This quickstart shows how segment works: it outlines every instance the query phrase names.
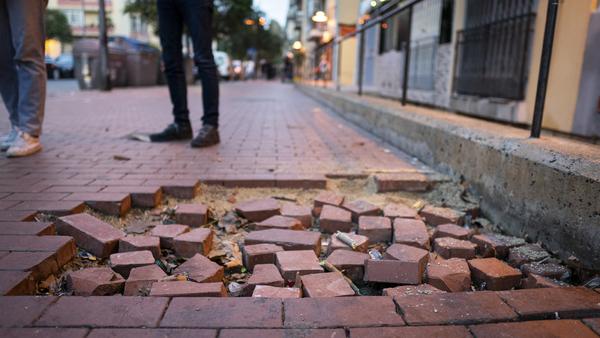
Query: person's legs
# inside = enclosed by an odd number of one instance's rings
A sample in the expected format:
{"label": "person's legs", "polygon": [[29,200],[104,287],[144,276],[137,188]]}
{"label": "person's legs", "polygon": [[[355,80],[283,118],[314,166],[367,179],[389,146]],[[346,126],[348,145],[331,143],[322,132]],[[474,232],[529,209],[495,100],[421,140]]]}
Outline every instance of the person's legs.
{"label": "person's legs", "polygon": [[[6,0],[0,0],[0,94],[9,113],[9,118],[12,129],[17,128],[19,123],[18,112],[18,84],[17,69],[13,60],[14,56],[14,50],[13,46],[7,7]],[[10,134],[0,137],[0,147],[2,151],[5,151],[15,139],[13,129]]]}

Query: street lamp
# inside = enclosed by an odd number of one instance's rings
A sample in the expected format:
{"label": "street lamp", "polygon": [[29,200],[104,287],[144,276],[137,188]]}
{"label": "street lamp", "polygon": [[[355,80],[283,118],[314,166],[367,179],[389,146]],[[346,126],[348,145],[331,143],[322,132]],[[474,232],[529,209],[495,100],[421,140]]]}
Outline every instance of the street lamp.
{"label": "street lamp", "polygon": [[323,23],[328,21],[328,18],[323,11],[317,11],[312,17],[312,21],[318,23]]}
{"label": "street lamp", "polygon": [[292,48],[295,50],[301,50],[302,48],[302,43],[298,40],[296,41],[292,44]]}

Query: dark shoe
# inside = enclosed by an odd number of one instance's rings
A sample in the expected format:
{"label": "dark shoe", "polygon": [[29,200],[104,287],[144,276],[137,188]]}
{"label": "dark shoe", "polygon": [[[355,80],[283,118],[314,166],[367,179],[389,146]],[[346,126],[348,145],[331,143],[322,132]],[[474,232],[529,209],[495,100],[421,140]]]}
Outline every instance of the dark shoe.
{"label": "dark shoe", "polygon": [[195,148],[199,148],[211,146],[220,143],[220,139],[219,135],[218,128],[210,125],[204,125],[199,131],[197,136],[191,141],[191,146]]}
{"label": "dark shoe", "polygon": [[173,123],[168,125],[166,129],[159,133],[151,134],[149,136],[151,142],[165,142],[181,140],[187,140],[193,138],[193,132],[190,124],[181,124]]}

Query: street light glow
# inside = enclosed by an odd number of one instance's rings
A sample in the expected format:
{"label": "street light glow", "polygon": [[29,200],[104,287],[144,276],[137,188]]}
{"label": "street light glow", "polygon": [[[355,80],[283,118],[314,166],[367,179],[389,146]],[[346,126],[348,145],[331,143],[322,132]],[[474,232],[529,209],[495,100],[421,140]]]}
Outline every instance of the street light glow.
{"label": "street light glow", "polygon": [[244,24],[250,26],[254,24],[254,20],[250,19],[245,19],[244,22]]}
{"label": "street light glow", "polygon": [[297,40],[298,41],[296,41],[292,44],[292,48],[295,50],[300,50],[302,48],[302,44],[301,42]]}
{"label": "street light glow", "polygon": [[327,22],[328,18],[323,11],[317,11],[312,17],[312,21],[319,23]]}

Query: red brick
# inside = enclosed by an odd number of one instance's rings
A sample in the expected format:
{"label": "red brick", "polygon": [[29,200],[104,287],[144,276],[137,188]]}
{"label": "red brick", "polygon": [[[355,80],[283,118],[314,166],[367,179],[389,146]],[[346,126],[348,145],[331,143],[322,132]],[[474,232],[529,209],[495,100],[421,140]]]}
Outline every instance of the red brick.
{"label": "red brick", "polygon": [[526,275],[534,274],[557,280],[561,280],[563,281],[567,280],[571,277],[571,273],[569,269],[561,264],[549,262],[542,263],[538,262],[532,262],[521,266],[521,271]]}
{"label": "red brick", "polygon": [[28,295],[36,293],[36,284],[32,276],[31,272],[19,271],[0,271],[0,295],[12,296],[17,295]]}
{"label": "red brick", "polygon": [[391,219],[392,220],[396,218],[404,218],[413,219],[418,216],[418,211],[404,204],[398,203],[391,203],[386,205],[383,209],[383,215]]}
{"label": "red brick", "polygon": [[296,288],[276,287],[264,285],[257,285],[252,293],[252,297],[259,298],[275,298],[279,299],[290,298],[302,298],[302,293],[300,288]]}
{"label": "red brick", "polygon": [[278,245],[282,247],[286,250],[312,250],[319,256],[321,247],[320,238],[320,233],[317,232],[307,231],[283,230],[279,229],[270,229],[266,230],[254,231],[247,234],[244,240],[245,244],[248,245],[267,243]]}
{"label": "red brick", "polygon": [[64,326],[75,327],[79,326],[92,327],[156,327],[168,303],[168,298],[150,297],[115,297],[93,296],[91,297],[62,297],[55,303],[49,307],[35,324],[37,326],[66,327]]}
{"label": "red brick", "polygon": [[509,249],[508,262],[511,266],[518,267],[528,263],[540,261],[549,257],[550,257],[549,253],[540,246],[536,244],[528,244],[512,248]]}
{"label": "red brick", "polygon": [[280,210],[279,203],[277,200],[270,198],[265,198],[267,199],[254,200],[237,203],[234,207],[236,212],[248,220],[252,222],[259,222],[264,220],[272,216],[280,214]]}
{"label": "red brick", "polygon": [[400,326],[405,324],[402,318],[396,311],[396,307],[390,297],[349,297],[315,298],[289,299],[284,300],[285,317],[284,322],[284,327],[295,328],[316,328],[339,327],[360,327],[383,326]]}
{"label": "red brick", "polygon": [[160,239],[158,237],[148,236],[144,236],[128,235],[124,237],[119,239],[119,252],[127,252],[148,250],[148,251],[152,252],[154,258],[157,259],[161,257]]}
{"label": "red brick", "polygon": [[129,193],[114,193],[100,192],[98,193],[74,193],[64,198],[65,201],[83,201],[91,208],[106,214],[120,217],[124,216],[131,208],[131,198]]}
{"label": "red brick", "polygon": [[436,238],[434,241],[434,249],[437,254],[446,259],[451,258],[459,258],[470,259],[476,257],[476,244],[468,241],[460,240],[449,237],[445,237],[441,238]]}
{"label": "red brick", "polygon": [[393,223],[393,242],[395,243],[408,245],[428,250],[430,249],[430,237],[425,224],[422,220],[410,219],[396,218]]}
{"label": "red brick", "polygon": [[360,200],[354,201],[345,201],[341,206],[352,213],[352,222],[358,222],[360,216],[379,216],[381,212],[380,208],[368,202]]}
{"label": "red brick", "polygon": [[21,236],[5,235],[0,237],[0,251],[31,252],[50,252],[55,253],[55,257],[58,264],[61,267],[73,259],[76,253],[75,243],[72,237],[66,236],[33,236],[25,235]]}
{"label": "red brick", "polygon": [[284,281],[277,267],[273,264],[259,264],[254,266],[253,274],[250,277],[247,282],[247,287],[246,294],[251,295],[257,285],[267,285],[277,287],[284,287]]}
{"label": "red brick", "polygon": [[590,318],[588,319],[584,319],[583,322],[587,325],[599,335],[600,335],[600,318]]}
{"label": "red brick", "polygon": [[208,255],[212,248],[214,234],[212,230],[208,228],[198,228],[177,236],[173,240],[173,246],[175,253],[183,257],[189,258],[197,254]]}
{"label": "red brick", "polygon": [[404,316],[408,325],[471,324],[516,320],[517,316],[495,293],[484,291],[479,292],[463,292],[455,293],[435,294],[424,297],[423,295],[402,297],[397,303]]}
{"label": "red brick", "polygon": [[392,225],[390,219],[385,217],[377,216],[360,216],[358,222],[358,234],[368,237],[370,243],[386,242],[390,242],[392,239]]}
{"label": "red brick", "polygon": [[453,258],[446,260],[436,260],[429,263],[427,267],[427,279],[428,283],[439,289],[451,292],[471,291],[471,273],[467,261],[459,258]]}
{"label": "red brick", "polygon": [[557,288],[531,289],[507,291],[503,291],[499,293],[500,297],[518,313],[521,318],[526,319],[541,319],[562,318],[580,318],[600,316],[600,294],[596,293],[592,290],[580,287],[571,287],[567,288]]}
{"label": "red brick", "polygon": [[325,205],[337,206],[341,206],[344,201],[344,197],[345,196],[339,195],[331,191],[321,191],[314,199],[314,207],[321,207]]}
{"label": "red brick", "polygon": [[183,273],[187,274],[190,280],[201,283],[220,282],[224,279],[224,268],[216,263],[213,262],[207,258],[199,254],[197,254],[185,262],[177,267],[174,271],[174,273]]}
{"label": "red brick", "polygon": [[517,237],[506,236],[498,234],[491,233],[487,234],[482,234],[474,235],[470,240],[478,245],[477,252],[480,255],[484,257],[496,257],[502,259],[507,258],[510,248],[516,247],[525,244],[525,240]]}
{"label": "red brick", "polygon": [[387,288],[383,289],[382,294],[384,296],[396,297],[397,298],[406,296],[419,295],[429,295],[434,294],[445,293],[445,291],[439,289],[429,284],[420,284],[415,286],[411,285],[400,286],[392,288]]}
{"label": "red brick", "polygon": [[223,181],[223,185],[228,188],[267,188],[275,187],[275,178],[274,174],[232,174],[224,177]]}
{"label": "red brick", "polygon": [[279,215],[274,215],[276,216],[272,216],[265,220],[257,223],[254,226],[255,230],[275,229],[298,230],[304,230],[305,228],[300,221],[295,218],[288,217]]}
{"label": "red brick", "polygon": [[4,222],[25,221],[25,222],[34,221],[38,211],[26,210],[0,210],[0,221]]}
{"label": "red brick", "polygon": [[467,240],[472,236],[472,231],[463,227],[453,224],[449,223],[447,224],[441,224],[436,227],[433,236],[433,238],[451,237],[457,239],[463,240]]}
{"label": "red brick", "polygon": [[154,264],[155,260],[151,252],[147,250],[143,251],[136,251],[120,253],[110,254],[110,265],[113,270],[118,273],[125,278],[128,278],[131,269],[142,266]]}
{"label": "red brick", "polygon": [[130,271],[129,277],[125,283],[124,294],[126,296],[144,296],[149,294],[152,284],[168,276],[158,265],[148,265],[145,266],[134,268]]}
{"label": "red brick", "polygon": [[192,227],[199,227],[208,223],[208,209],[205,205],[198,203],[193,204],[178,204],[175,213],[175,221],[180,224],[188,225]]}
{"label": "red brick", "polygon": [[253,268],[258,264],[275,264],[275,253],[283,250],[284,249],[280,246],[272,244],[256,244],[254,245],[244,245],[242,248],[243,259],[244,265],[249,271],[253,271]]}
{"label": "red brick", "polygon": [[39,236],[54,235],[56,234],[56,229],[53,223],[43,222],[0,222],[0,235],[35,235]]}
{"label": "red brick", "polygon": [[50,275],[58,272],[59,268],[54,252],[10,252],[9,254],[0,258],[0,271],[29,271],[32,273],[32,277],[37,281],[45,279]]}
{"label": "red brick", "polygon": [[47,297],[19,296],[13,296],[9,297],[0,297],[0,327],[15,327],[30,326],[44,311],[49,305],[55,302],[58,298],[49,296]]}
{"label": "red brick", "polygon": [[292,175],[284,173],[275,173],[275,186],[279,188],[306,189],[325,189],[327,181],[325,176],[320,174],[312,174]]}
{"label": "red brick", "polygon": [[158,186],[162,187],[164,194],[172,196],[176,198],[183,199],[192,199],[197,196],[200,192],[200,181],[195,179],[150,179],[143,184],[146,186]]}
{"label": "red brick", "polygon": [[365,273],[364,280],[371,282],[378,282],[400,284],[420,284],[426,267],[429,255],[427,251],[417,248],[400,244],[394,244],[387,249],[383,260],[369,260],[365,261]]}
{"label": "red brick", "polygon": [[328,233],[332,234],[336,232],[336,231],[347,232],[351,231],[353,227],[352,220],[352,216],[350,212],[340,208],[329,205],[324,205],[320,213],[319,224],[320,231],[324,233]]}
{"label": "red brick", "polygon": [[441,224],[450,223],[462,225],[464,218],[464,213],[453,209],[440,207],[435,207],[430,205],[426,205],[420,212],[420,215],[425,218],[427,223],[433,226],[436,226]]}
{"label": "red brick", "polygon": [[399,173],[381,173],[374,176],[377,192],[381,193],[384,192],[404,191],[415,192],[424,192],[430,189],[431,184],[427,176],[421,173],[413,172]]}
{"label": "red brick", "polygon": [[304,295],[307,297],[319,298],[326,297],[331,297],[354,296],[355,292],[341,274],[337,272],[329,272],[327,273],[320,273],[305,275],[300,277]]}
{"label": "red brick", "polygon": [[0,200],[0,210],[5,210],[13,207],[21,203],[23,201],[17,200],[13,201],[5,200]]}
{"label": "red brick", "polygon": [[88,330],[84,328],[6,328],[4,329],[0,329],[0,337],[7,338],[33,338],[37,337],[50,338],[83,338],[87,336]]}
{"label": "red brick", "polygon": [[217,338],[217,331],[208,329],[153,329],[149,328],[139,329],[131,329],[127,328],[115,329],[109,328],[111,329],[93,329],[87,337],[88,338],[112,338],[116,337],[139,338],[167,338],[165,337],[174,338]]}
{"label": "red brick", "polygon": [[312,215],[310,207],[301,206],[290,203],[284,203],[281,209],[281,215],[294,218],[300,221],[304,228],[310,228],[312,225]]}
{"label": "red brick", "polygon": [[593,338],[598,337],[589,328],[579,321],[573,320],[545,320],[543,321],[535,321],[515,323],[502,323],[475,325],[470,327],[471,332],[477,337],[512,337],[527,338],[550,337],[564,337]]}
{"label": "red brick", "polygon": [[163,197],[162,188],[155,186],[129,186],[120,185],[116,186],[108,186],[101,191],[104,193],[126,193],[130,194],[131,199],[131,203],[133,207],[144,208],[153,208],[160,205]]}
{"label": "red brick", "polygon": [[189,231],[190,229],[187,225],[175,224],[167,224],[163,225],[158,225],[151,230],[150,235],[160,238],[160,244],[161,248],[172,249],[174,248],[174,238]]}
{"label": "red brick", "polygon": [[207,328],[276,328],[282,326],[282,311],[281,300],[260,298],[173,298],[160,324],[161,327],[196,327],[200,325]]}
{"label": "red brick", "polygon": [[59,200],[68,195],[65,193],[40,192],[38,192],[40,193],[14,193],[4,198],[3,201],[54,201]]}
{"label": "red brick", "polygon": [[125,281],[122,276],[116,273],[108,267],[98,267],[94,268],[86,268],[69,273],[67,277],[67,289],[73,291],[74,296],[105,296],[120,293],[123,289]]}
{"label": "red brick", "polygon": [[421,338],[425,337],[430,338],[471,338],[472,336],[466,328],[461,326],[426,326],[424,327],[386,327],[364,328],[353,328],[349,330],[351,338],[368,338],[372,337],[385,338],[395,338],[399,337],[406,338]]}
{"label": "red brick", "polygon": [[472,274],[474,280],[485,286],[485,289],[496,291],[507,290],[517,287],[520,283],[521,277],[521,273],[520,271],[497,259],[492,257],[492,258],[473,259],[468,261]]}
{"label": "red brick", "polygon": [[227,292],[222,282],[216,283],[199,283],[188,281],[168,281],[166,282],[156,282],[152,284],[150,296],[159,297],[227,297]]}
{"label": "red brick", "polygon": [[60,185],[56,185],[48,188],[43,191],[45,192],[49,192],[72,193],[93,193],[98,192],[103,188],[100,186],[70,186]]}
{"label": "red brick", "polygon": [[111,225],[100,220],[88,214],[78,214],[59,218],[55,222],[58,234],[72,236],[75,240],[76,244],[80,247],[101,258],[105,258],[117,250],[118,243],[119,239],[125,236],[124,232],[115,228]]}
{"label": "red brick", "polygon": [[343,329],[316,329],[312,330],[300,329],[257,329],[225,329],[220,331],[220,338],[254,338],[258,337],[263,338],[302,338],[306,337],[317,338],[340,338],[345,337],[345,333]]}
{"label": "red brick", "polygon": [[[52,215],[58,217],[74,214],[82,213],[85,209],[84,201],[27,201],[13,207],[14,210],[25,211],[36,211],[40,213]],[[27,219],[17,219],[25,221],[32,219]],[[11,220],[17,220],[16,218]]]}
{"label": "red brick", "polygon": [[521,281],[521,288],[525,289],[536,288],[545,288],[564,287],[569,286],[565,283],[564,283],[548,278],[538,275],[531,273]]}
{"label": "red brick", "polygon": [[[351,233],[343,233],[347,236],[354,240],[357,246],[354,251],[366,253],[368,249],[368,237]],[[351,247],[346,244],[338,239],[335,234],[330,237],[330,241],[327,250],[327,255],[331,254],[334,250],[346,250],[353,251]]]}
{"label": "red brick", "polygon": [[369,255],[364,253],[346,250],[336,250],[326,258],[327,262],[331,264],[343,272],[346,276],[352,280],[361,281],[363,280],[364,272],[364,265],[365,260],[369,259]]}
{"label": "red brick", "polygon": [[323,272],[323,269],[320,265],[318,259],[313,250],[299,250],[295,251],[283,251],[275,253],[276,259],[276,263],[283,277],[287,281],[295,281],[297,275],[305,275],[307,274]]}

